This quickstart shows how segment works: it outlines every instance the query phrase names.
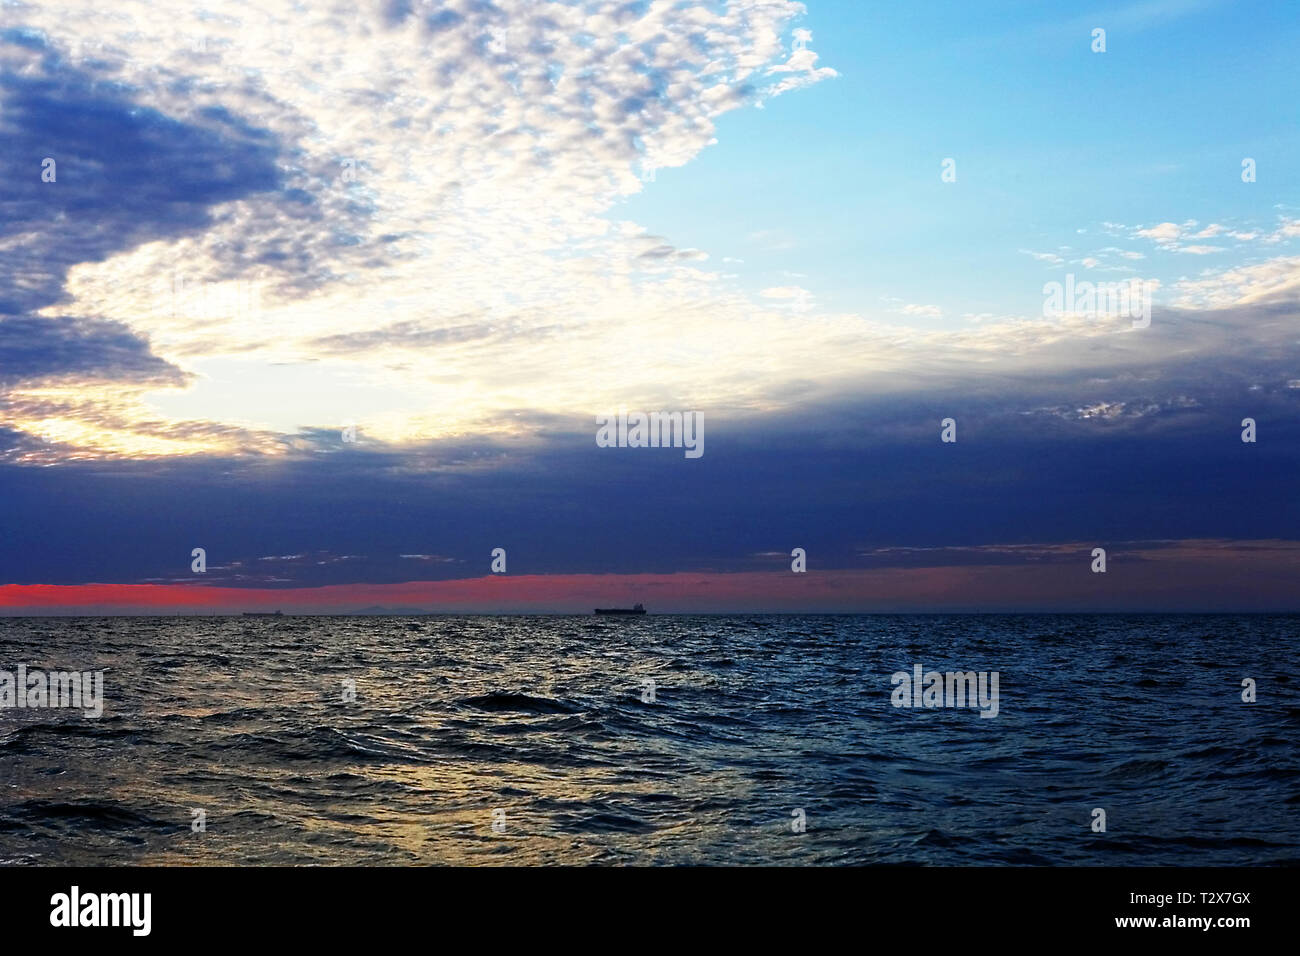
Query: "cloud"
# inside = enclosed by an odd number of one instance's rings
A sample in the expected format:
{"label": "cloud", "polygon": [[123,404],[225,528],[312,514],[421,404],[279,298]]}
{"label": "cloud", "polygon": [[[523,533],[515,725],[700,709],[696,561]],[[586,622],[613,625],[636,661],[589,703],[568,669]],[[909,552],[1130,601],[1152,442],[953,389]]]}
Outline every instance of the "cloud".
{"label": "cloud", "polygon": [[[1166,222],[1147,228],[1137,227],[1130,230],[1132,236],[1154,241],[1161,250],[1197,254],[1225,251],[1223,247],[1200,244],[1182,245],[1179,240],[1221,237],[1236,239],[1240,244],[1257,240],[1270,244],[1283,242],[1300,235],[1300,221],[1282,215],[1276,228],[1270,231],[1257,228],[1241,229],[1214,222],[1197,230],[1198,222],[1190,219],[1181,225],[1170,222]],[[1118,224],[1106,223],[1107,230],[1115,235],[1129,228]]]}
{"label": "cloud", "polygon": [[810,291],[799,286],[771,286],[763,289],[759,293],[762,298],[778,303],[778,307],[783,307],[793,312],[804,313],[811,311],[814,305],[813,295]]}
{"label": "cloud", "polygon": [[1239,267],[1193,279],[1184,279],[1173,287],[1173,304],[1185,308],[1221,308],[1235,304],[1249,304],[1293,296],[1300,292],[1300,256],[1274,258],[1264,262]]}
{"label": "cloud", "polygon": [[10,30],[0,33],[0,53],[7,68],[0,73],[0,134],[6,145],[0,164],[0,205],[7,211],[0,225],[0,314],[27,314],[60,301],[68,272],[78,263],[101,263],[127,249],[196,233],[213,226],[213,206],[273,188],[277,180],[275,140],[266,132],[217,109],[191,123],[132,100],[126,89],[97,82],[93,73],[66,65],[47,40]]}
{"label": "cloud", "polygon": [[789,58],[784,62],[771,65],[767,70],[768,74],[789,74],[767,93],[772,96],[811,85],[822,80],[839,76],[834,69],[827,67],[816,67],[819,56],[805,45],[812,40],[812,32],[805,29],[796,29],[793,34],[794,40]]}
{"label": "cloud", "polygon": [[[757,354],[792,336],[786,308],[759,311],[723,275],[706,270],[707,251],[683,248],[611,216],[619,200],[647,188],[638,171],[683,165],[714,141],[720,115],[833,75],[809,50],[789,51],[786,33],[803,5],[783,0],[742,0],[716,5],[503,2],[449,7],[413,1],[374,8],[305,8],[288,0],[227,4],[211,15],[186,4],[118,3],[110,15],[95,3],[70,1],[49,7],[17,6],[0,50],[6,153],[18,165],[2,179],[15,215],[0,232],[12,296],[0,309],[21,316],[85,315],[123,329],[174,374],[154,378],[154,390],[115,394],[107,380],[80,379],[81,395],[62,409],[85,455],[130,453],[130,432],[141,431],[140,455],[159,452],[157,428],[199,429],[227,452],[278,447],[230,425],[264,417],[240,383],[259,365],[266,379],[291,374],[321,410],[296,427],[323,428],[338,420],[338,381],[368,382],[404,396],[363,423],[372,438],[393,441],[429,439],[498,421],[528,395],[545,412],[573,411],[576,401],[650,400],[656,392],[702,380],[698,372],[732,351],[744,326]],[[675,384],[649,374],[656,357],[684,360]],[[39,183],[40,157],[59,159],[58,183]],[[714,378],[706,389],[743,402],[747,397]],[[18,415],[12,426],[38,435],[41,421]],[[549,344],[552,352],[520,351],[520,343]],[[718,316],[719,329],[701,327],[700,314]]]}
{"label": "cloud", "polygon": [[1182,235],[1182,227],[1172,222],[1164,222],[1152,227],[1137,230],[1137,236],[1150,239],[1158,243],[1164,244],[1173,243]]}
{"label": "cloud", "polygon": [[[1293,238],[1300,237],[1300,219],[1295,219],[1283,217],[1282,222],[1275,231],[1264,237],[1264,241],[1271,243],[1283,242]],[[1255,234],[1251,234],[1252,239]]]}
{"label": "cloud", "polygon": [[809,294],[807,290],[797,286],[782,286],[780,287],[771,287],[763,289],[760,294],[765,298],[774,299],[795,299],[800,298]]}
{"label": "cloud", "polygon": [[1104,587],[1088,572],[1093,541],[1052,544],[997,544],[968,547],[882,548],[864,552],[868,567],[827,569],[801,576],[784,571],[758,571],[484,576],[451,580],[260,588],[241,586],[211,587],[179,582],[168,584],[0,585],[0,614],[61,613],[171,613],[281,609],[291,613],[345,613],[376,606],[416,611],[560,611],[587,614],[594,605],[645,602],[653,612],[785,611],[1038,610],[1080,609],[1092,612],[1114,610],[1294,609],[1293,580],[1300,568],[1300,541],[1220,538],[1113,542]]}
{"label": "cloud", "polygon": [[0,316],[0,387],[11,386],[23,381],[71,378],[82,381],[92,379],[181,386],[188,379],[178,368],[153,355],[146,340],[119,322],[64,316],[41,318],[30,316]]}
{"label": "cloud", "polygon": [[[918,391],[984,374],[1036,378],[1089,365],[1136,368],[1175,348],[1183,359],[1285,343],[1272,312],[1253,325],[1242,311],[1209,318],[1169,310],[1139,335],[1126,320],[994,316],[961,330],[922,329],[864,314],[820,310],[810,288],[779,284],[748,293],[696,251],[619,217],[618,202],[649,187],[637,171],[688,163],[714,140],[720,115],[775,93],[784,79],[819,75],[806,50],[791,51],[787,34],[802,6],[783,2],[627,5],[518,3],[301,9],[287,2],[227,5],[219,17],[123,0],[109,16],[91,2],[19,9],[23,29],[5,34],[5,114],[31,159],[46,136],[62,135],[70,158],[68,192],[39,192],[39,161],[18,189],[20,216],[2,239],[24,249],[43,237],[50,196],[84,197],[58,237],[62,257],[53,268],[20,256],[18,319],[57,323],[45,333],[66,343],[27,357],[26,378],[5,386],[12,460],[188,455],[339,456],[338,427],[355,420],[367,454],[489,436],[525,443],[552,426],[611,406],[720,409],[737,416],[779,413],[809,402]],[[1201,277],[1182,287],[1183,308],[1217,308],[1290,288],[1292,266],[1269,275]],[[794,240],[771,229],[748,236],[766,251],[782,251]],[[1170,243],[1196,224],[1163,223],[1142,231]],[[118,175],[134,205],[124,214],[111,186]],[[66,117],[91,109],[93,138]],[[904,302],[904,314],[934,316],[938,306]],[[1023,250],[1040,261],[1062,265],[1062,255]],[[115,136],[131,149],[98,144]]]}

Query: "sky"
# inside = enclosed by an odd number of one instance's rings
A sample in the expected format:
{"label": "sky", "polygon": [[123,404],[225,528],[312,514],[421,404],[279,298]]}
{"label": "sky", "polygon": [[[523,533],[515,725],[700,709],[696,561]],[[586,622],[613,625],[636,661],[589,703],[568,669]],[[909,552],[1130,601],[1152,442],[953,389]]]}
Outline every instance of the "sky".
{"label": "sky", "polygon": [[[0,614],[346,612],[367,608],[467,612],[575,612],[641,601],[652,611],[1296,611],[1300,521],[1294,493],[1300,456],[1300,125],[1297,120],[1300,19],[1290,3],[1183,0],[1095,3],[722,0],[422,2],[0,3]],[[601,443],[600,415],[682,412],[702,427],[702,453]]]}

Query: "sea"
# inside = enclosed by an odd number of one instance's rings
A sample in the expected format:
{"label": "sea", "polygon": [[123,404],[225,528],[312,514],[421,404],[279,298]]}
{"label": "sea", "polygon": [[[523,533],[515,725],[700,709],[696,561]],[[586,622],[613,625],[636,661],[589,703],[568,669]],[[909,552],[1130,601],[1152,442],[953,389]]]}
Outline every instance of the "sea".
{"label": "sea", "polygon": [[[61,671],[102,672],[102,715],[71,708],[17,707],[15,692],[0,706],[0,863],[8,865],[1086,865],[1300,865],[1300,617],[1264,615],[649,615],[644,617],[524,616],[45,617],[0,619],[0,676]],[[962,683],[924,678],[930,698],[900,679],[933,672],[985,675],[986,703],[956,693]]]}

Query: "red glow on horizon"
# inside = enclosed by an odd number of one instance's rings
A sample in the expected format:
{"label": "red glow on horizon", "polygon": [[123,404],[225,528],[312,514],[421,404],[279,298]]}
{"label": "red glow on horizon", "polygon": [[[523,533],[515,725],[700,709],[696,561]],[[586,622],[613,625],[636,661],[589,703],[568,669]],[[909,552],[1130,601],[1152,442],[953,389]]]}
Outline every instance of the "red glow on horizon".
{"label": "red glow on horizon", "polygon": [[1300,571],[1300,547],[1272,549],[1226,548],[1188,541],[1181,546],[1115,556],[1108,574],[1089,574],[1087,552],[1076,562],[1041,564],[972,564],[931,567],[732,572],[683,572],[664,574],[487,575],[477,578],[274,589],[177,584],[0,584],[0,613],[231,613],[282,610],[286,613],[350,613],[377,605],[388,609],[480,613],[545,612],[590,613],[593,607],[644,604],[650,612],[678,612],[1034,610],[1296,610],[1293,582]]}

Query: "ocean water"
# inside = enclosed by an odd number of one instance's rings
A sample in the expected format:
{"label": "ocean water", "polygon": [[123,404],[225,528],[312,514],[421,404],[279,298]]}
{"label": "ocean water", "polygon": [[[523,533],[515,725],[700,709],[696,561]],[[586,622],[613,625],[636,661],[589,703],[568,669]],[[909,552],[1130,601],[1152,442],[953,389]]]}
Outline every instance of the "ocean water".
{"label": "ocean water", "polygon": [[[0,709],[0,861],[9,864],[908,864],[1259,865],[1300,863],[1300,689],[1296,677],[1300,617],[1168,615],[650,616],[634,620],[558,616],[0,619],[0,669],[103,670],[104,716],[55,709]],[[981,718],[979,708],[895,708],[891,673],[923,669],[999,672],[998,716]],[[1241,701],[1243,677],[1257,681],[1257,702]],[[1092,832],[1094,807],[1106,812],[1106,833]],[[344,700],[344,681],[355,682],[356,701]]]}

